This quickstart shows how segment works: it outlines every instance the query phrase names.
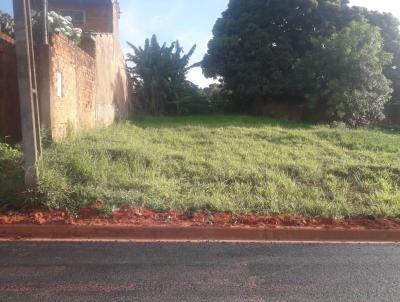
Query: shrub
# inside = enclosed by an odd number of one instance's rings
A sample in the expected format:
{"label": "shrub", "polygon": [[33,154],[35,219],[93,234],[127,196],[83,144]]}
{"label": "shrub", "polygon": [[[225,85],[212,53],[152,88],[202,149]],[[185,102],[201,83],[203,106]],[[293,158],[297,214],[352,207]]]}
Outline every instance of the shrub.
{"label": "shrub", "polygon": [[[64,35],[68,38],[73,41],[77,44],[80,44],[82,34],[82,30],[79,28],[74,28],[72,22],[72,18],[68,16],[65,17],[51,10],[48,14],[48,27],[49,33],[60,33]],[[35,35],[38,35],[40,29],[39,27],[41,15],[41,11],[33,17],[33,28]]]}
{"label": "shrub", "polygon": [[[61,33],[76,43],[79,44],[81,40],[82,30],[79,28],[74,28],[71,17],[64,17],[51,10],[48,14],[48,28],[50,33]],[[15,37],[15,23],[12,17],[8,14],[0,11],[0,32],[1,32],[13,38]],[[36,37],[40,29],[38,25],[40,24],[41,12],[32,17],[33,30]]]}
{"label": "shrub", "polygon": [[48,14],[49,32],[60,33],[64,34],[67,37],[76,43],[79,44],[81,40],[82,30],[79,28],[74,28],[72,22],[72,18],[68,16],[64,17],[60,15],[53,11],[50,11]]}
{"label": "shrub", "polygon": [[15,23],[13,19],[9,14],[5,13],[0,10],[0,32],[5,34],[13,38],[14,38],[14,33]]}
{"label": "shrub", "polygon": [[20,203],[23,201],[24,181],[24,173],[22,167],[22,152],[19,150],[11,147],[10,145],[0,142],[0,207],[6,205]]}
{"label": "shrub", "polygon": [[179,93],[179,97],[176,101],[176,105],[178,109],[178,115],[185,114],[207,114],[209,111],[209,101],[206,94],[198,86],[194,84],[189,81],[183,82],[183,84]]}
{"label": "shrub", "polygon": [[208,87],[203,89],[204,93],[207,98],[209,105],[209,111],[212,113],[223,113],[229,111],[231,103],[228,94],[223,88],[221,85],[216,84],[212,84]]}

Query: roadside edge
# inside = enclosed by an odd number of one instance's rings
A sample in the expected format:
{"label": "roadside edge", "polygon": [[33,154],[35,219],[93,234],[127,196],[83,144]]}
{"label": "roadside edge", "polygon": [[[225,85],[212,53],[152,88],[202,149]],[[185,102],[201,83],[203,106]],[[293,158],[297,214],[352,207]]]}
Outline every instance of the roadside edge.
{"label": "roadside edge", "polygon": [[96,226],[87,225],[83,226],[79,225],[36,225],[16,224],[14,225],[0,225],[0,239],[7,240],[56,240],[69,241],[67,240],[95,241],[188,241],[255,242],[343,242],[396,243],[400,243],[400,230],[351,229],[329,228],[299,228],[295,227],[275,228],[250,228],[234,227],[230,228],[214,227],[162,227],[130,226],[118,225]]}

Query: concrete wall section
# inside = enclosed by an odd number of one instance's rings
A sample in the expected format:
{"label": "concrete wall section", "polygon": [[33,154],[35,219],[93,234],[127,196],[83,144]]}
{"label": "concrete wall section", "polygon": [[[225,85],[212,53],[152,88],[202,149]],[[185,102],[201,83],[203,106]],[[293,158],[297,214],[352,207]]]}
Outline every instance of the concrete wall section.
{"label": "concrete wall section", "polygon": [[39,105],[40,116],[41,128],[52,129],[52,105],[50,97],[51,90],[50,87],[51,83],[50,82],[50,50],[48,46],[36,46],[35,51],[36,68],[38,89]]}
{"label": "concrete wall section", "polygon": [[132,109],[130,87],[124,58],[118,40],[115,35],[109,34],[95,34],[94,37],[96,47],[95,51],[96,69],[96,125],[108,125],[116,120],[130,117]]}

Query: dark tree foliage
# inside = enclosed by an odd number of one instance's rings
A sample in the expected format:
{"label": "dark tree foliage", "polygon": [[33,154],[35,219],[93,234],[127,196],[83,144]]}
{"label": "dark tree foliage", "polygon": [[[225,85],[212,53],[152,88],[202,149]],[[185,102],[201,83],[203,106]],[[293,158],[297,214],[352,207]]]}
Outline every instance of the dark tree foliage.
{"label": "dark tree foliage", "polygon": [[376,26],[380,28],[383,41],[383,45],[385,52],[393,54],[393,58],[392,63],[387,65],[385,68],[384,73],[387,78],[392,81],[394,91],[393,93],[392,102],[400,103],[400,33],[399,29],[400,27],[400,23],[398,19],[389,13],[382,13],[374,11],[369,11],[364,8],[353,8],[354,11],[358,12],[361,16],[366,18],[370,24]]}
{"label": "dark tree foliage", "polygon": [[232,109],[228,106],[230,105],[229,98],[229,92],[225,90],[223,86],[219,84],[212,84],[202,90],[207,99],[209,104],[209,111],[212,113],[225,113],[230,111]]}
{"label": "dark tree foliage", "polygon": [[217,22],[214,28],[214,39],[210,40],[208,53],[204,59],[203,66],[206,75],[212,77],[222,76],[227,86],[236,98],[240,109],[249,108],[249,103],[263,101],[270,99],[289,99],[295,102],[301,102],[293,89],[292,82],[293,68],[298,59],[313,47],[313,40],[334,33],[338,27],[343,27],[338,16],[346,3],[338,1],[296,0],[231,0],[228,8]]}
{"label": "dark tree foliage", "polygon": [[[232,99],[237,111],[246,112],[255,104],[273,102],[284,102],[311,109],[314,116],[318,115],[317,119],[332,118],[332,107],[315,106],[330,103],[333,99],[328,99],[322,87],[316,89],[321,83],[315,76],[328,77],[320,72],[326,70],[312,63],[314,59],[332,66],[338,62],[328,60],[335,59],[341,56],[334,55],[338,33],[346,42],[348,47],[355,47],[365,55],[369,46],[360,39],[360,45],[353,44],[357,29],[361,35],[366,27],[354,25],[354,21],[364,22],[364,18],[372,25],[379,27],[382,32],[374,31],[373,41],[382,44],[380,35],[382,34],[384,49],[380,49],[382,45],[375,44],[371,54],[383,56],[387,53],[399,53],[397,20],[390,16],[359,9],[350,9],[348,0],[231,0],[227,9],[216,23],[213,31],[214,37],[209,43],[209,49],[203,61],[203,70],[206,76],[215,78],[222,77],[226,90],[232,91]],[[385,87],[381,90],[356,92],[354,88],[351,92],[352,96],[357,98],[358,104],[370,104],[370,98],[366,98],[367,95],[378,95],[379,102],[378,109],[388,99],[386,85],[390,83],[379,69],[385,69],[385,75],[396,85],[400,83],[397,79],[397,69],[389,65],[390,60],[373,58],[366,56],[366,63],[347,56],[354,64],[359,63],[368,66],[368,62],[379,62],[369,70],[370,74],[352,74],[353,78],[381,78]],[[335,118],[354,124],[354,120],[348,120],[349,115],[338,114]],[[338,69],[330,77],[335,76],[338,83],[344,78]],[[355,115],[363,116],[367,109],[354,106],[354,110],[362,110]],[[332,41],[330,51],[321,51],[328,41]],[[360,67],[351,69],[343,69],[342,72],[360,72]],[[345,31],[353,25],[353,30],[349,29],[346,37]],[[393,65],[396,66],[396,55],[394,55]],[[368,84],[356,89],[366,89]],[[310,65],[305,65],[303,61],[310,61]],[[377,113],[371,121],[379,118]]]}
{"label": "dark tree foliage", "polygon": [[179,110],[180,111],[176,113],[180,115],[189,114],[205,114],[209,113],[209,101],[206,95],[201,88],[189,81],[185,81],[181,87],[181,91],[178,93],[179,97],[177,100]]}
{"label": "dark tree foliage", "polygon": [[367,125],[384,119],[383,113],[385,104],[389,101],[393,91],[390,86],[391,82],[383,74],[383,66],[388,65],[392,59],[392,55],[383,51],[383,41],[378,27],[373,27],[365,21],[353,21],[349,26],[319,43],[317,47],[298,62],[295,68],[298,77],[302,79],[305,84],[302,88],[309,105],[319,117],[326,121],[332,122],[337,121],[344,121],[353,126]]}

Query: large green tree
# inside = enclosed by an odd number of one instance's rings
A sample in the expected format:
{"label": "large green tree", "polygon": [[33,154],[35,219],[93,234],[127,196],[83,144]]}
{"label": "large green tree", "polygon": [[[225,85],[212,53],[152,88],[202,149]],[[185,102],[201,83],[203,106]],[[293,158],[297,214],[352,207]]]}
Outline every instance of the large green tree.
{"label": "large green tree", "polygon": [[[347,114],[332,114],[334,105],[327,106],[333,102],[338,102],[336,107],[340,107],[339,103],[356,101],[358,105],[348,104],[347,110],[360,110],[355,115],[365,115],[358,106],[364,102],[374,106],[379,111],[369,117],[370,122],[382,118],[382,106],[390,97],[389,79],[399,85],[396,58],[393,65],[389,65],[390,61],[384,53],[399,53],[396,19],[389,16],[349,7],[348,1],[334,0],[231,0],[228,7],[216,24],[213,31],[214,37],[209,43],[209,49],[203,61],[203,70],[206,76],[221,78],[227,90],[232,92],[232,98],[238,111],[247,111],[252,108],[252,103],[289,102],[300,107],[313,109],[312,113],[316,119],[334,119],[344,120],[352,124],[370,123],[362,120],[367,117],[351,117]],[[332,93],[334,82],[342,83],[347,76],[355,79],[374,80],[382,84],[373,84],[337,86],[336,98],[331,92],[328,103],[326,85]],[[349,56],[347,50],[338,48],[341,43],[354,52],[358,51],[366,55],[358,58]],[[355,67],[340,68],[336,65],[347,62]],[[368,72],[358,66],[368,67],[374,63]],[[344,94],[349,97],[345,100],[338,97]],[[367,21],[376,27],[368,27]],[[360,35],[367,34],[356,38],[357,30]],[[365,40],[373,43],[368,46]],[[315,62],[321,64],[316,67]],[[375,104],[372,97],[375,96]]]}
{"label": "large green tree", "polygon": [[383,40],[378,27],[372,26],[365,21],[353,21],[349,26],[334,34],[318,42],[311,51],[298,61],[294,69],[297,76],[304,85],[298,90],[304,94],[313,113],[327,121],[343,121],[353,126],[367,125],[383,119],[385,117],[383,113],[385,104],[389,102],[392,92],[391,83],[383,73],[384,68],[391,62],[393,55],[385,52],[383,48]]}
{"label": "large green tree", "polygon": [[313,41],[323,36],[328,36],[347,25],[340,16],[342,12],[347,6],[347,1],[331,0],[231,0],[228,7],[216,24],[213,31],[214,37],[209,43],[209,50],[203,61],[203,70],[208,77],[222,77],[227,89],[233,92],[233,96],[240,110],[246,110],[254,102],[264,102],[270,99],[279,100],[284,99],[302,103],[302,98],[297,95],[293,89],[293,67],[299,59],[313,47]]}
{"label": "large green tree", "polygon": [[195,51],[196,45],[191,48],[187,54],[183,54],[183,50],[178,41],[174,42],[168,47],[165,43],[161,45],[157,42],[157,38],[154,34],[151,39],[146,39],[144,48],[135,46],[129,43],[134,53],[127,55],[127,63],[133,65],[129,69],[134,81],[135,88],[139,94],[139,99],[141,104],[146,112],[154,115],[175,114],[180,113],[184,110],[180,107],[184,104],[186,89],[191,86],[186,82],[186,75],[189,69],[195,66],[188,66],[191,57]]}
{"label": "large green tree", "polygon": [[[392,110],[396,110],[400,111],[399,108],[392,107],[393,104],[400,104],[400,29],[400,23],[398,19],[390,13],[382,13],[374,11],[370,11],[361,7],[354,7],[351,12],[360,18],[366,18],[370,24],[379,27],[383,40],[384,51],[393,54],[393,61],[385,67],[384,72],[385,76],[392,82],[393,88],[393,93],[391,102],[388,103],[389,107],[388,106],[389,115],[393,115]],[[398,113],[400,117],[400,112],[398,112]]]}

